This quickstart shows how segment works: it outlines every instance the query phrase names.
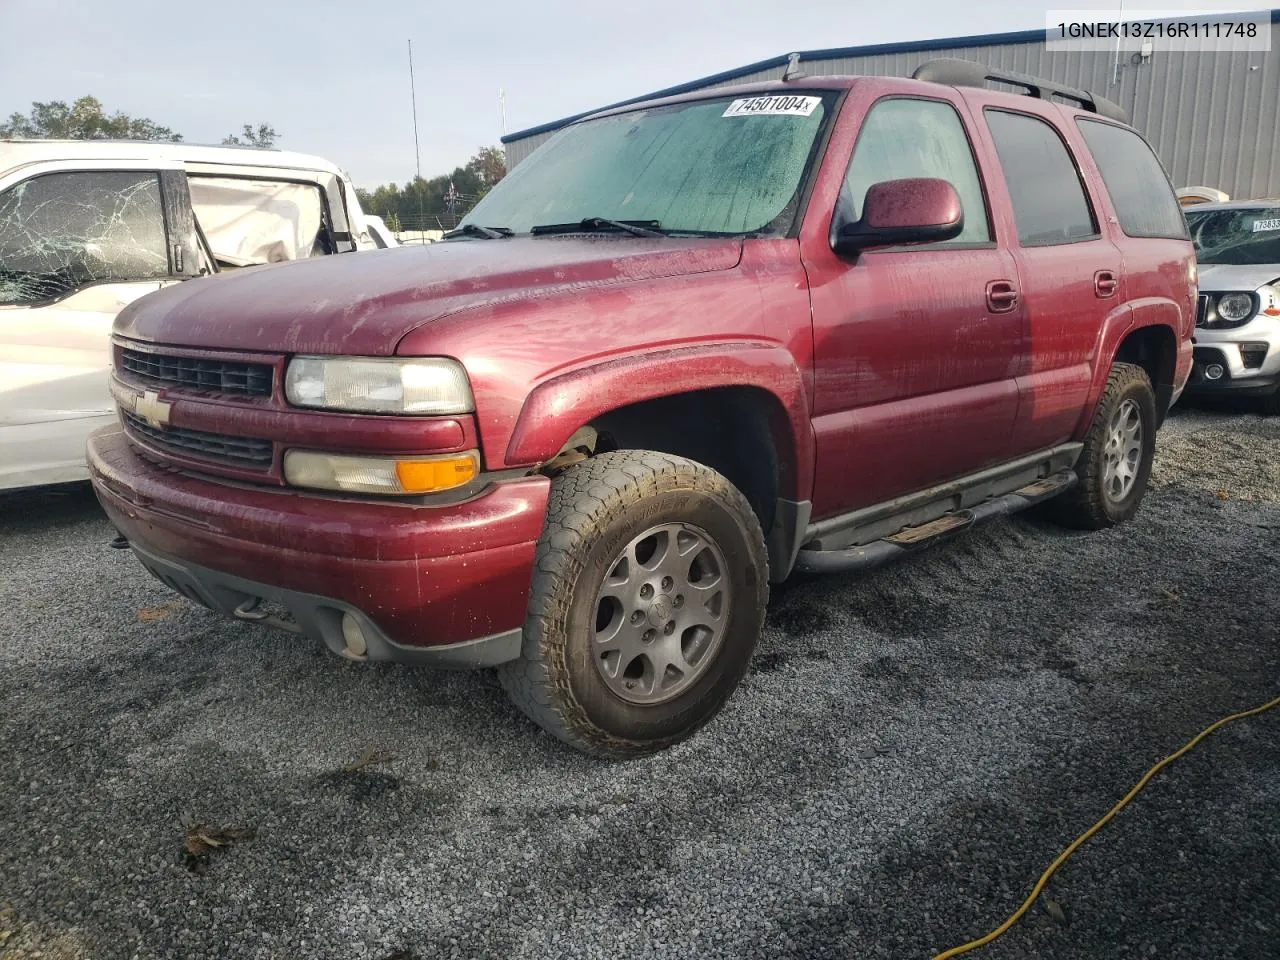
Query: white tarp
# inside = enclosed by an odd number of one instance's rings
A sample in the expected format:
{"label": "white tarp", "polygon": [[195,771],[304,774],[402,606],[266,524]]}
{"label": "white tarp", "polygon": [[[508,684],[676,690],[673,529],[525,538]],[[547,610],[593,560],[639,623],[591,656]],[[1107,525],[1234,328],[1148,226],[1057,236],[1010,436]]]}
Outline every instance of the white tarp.
{"label": "white tarp", "polygon": [[319,188],[314,185],[275,181],[191,176],[189,180],[193,209],[216,258],[226,264],[240,266],[306,258],[323,251],[315,249],[322,222],[322,202]]}

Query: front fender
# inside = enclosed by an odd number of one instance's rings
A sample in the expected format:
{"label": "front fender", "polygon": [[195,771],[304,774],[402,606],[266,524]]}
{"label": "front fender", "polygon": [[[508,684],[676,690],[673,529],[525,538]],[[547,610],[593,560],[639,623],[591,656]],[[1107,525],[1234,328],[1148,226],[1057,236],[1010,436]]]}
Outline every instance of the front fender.
{"label": "front fender", "polygon": [[738,341],[686,346],[617,358],[575,370],[542,382],[526,397],[506,451],[507,466],[537,465],[554,457],[577,429],[604,414],[643,401],[716,388],[747,387],[767,391],[778,403],[770,426],[779,457],[780,496],[807,501],[813,488],[814,446],[808,399],[801,371],[790,351],[772,342]]}

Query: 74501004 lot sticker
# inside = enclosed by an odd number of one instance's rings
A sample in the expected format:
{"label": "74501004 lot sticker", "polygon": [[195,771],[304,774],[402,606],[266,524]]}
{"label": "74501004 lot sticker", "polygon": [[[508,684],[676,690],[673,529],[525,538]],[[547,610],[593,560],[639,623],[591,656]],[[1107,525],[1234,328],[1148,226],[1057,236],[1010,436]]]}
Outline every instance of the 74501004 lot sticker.
{"label": "74501004 lot sticker", "polygon": [[818,96],[775,95],[738,99],[731,102],[721,117],[731,117],[765,115],[781,115],[810,116],[821,100]]}

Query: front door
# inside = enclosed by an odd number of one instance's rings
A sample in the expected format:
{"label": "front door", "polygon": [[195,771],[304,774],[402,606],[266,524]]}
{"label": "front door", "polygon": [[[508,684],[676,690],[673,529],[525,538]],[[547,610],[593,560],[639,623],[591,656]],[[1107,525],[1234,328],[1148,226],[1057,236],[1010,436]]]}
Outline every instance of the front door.
{"label": "front door", "polygon": [[30,177],[0,190],[0,489],[86,478],[84,447],[88,432],[114,418],[108,387],[111,323],[123,307],[188,270],[175,261],[192,258],[165,221],[166,198],[172,188],[157,170],[103,170],[52,171]]}
{"label": "front door", "polygon": [[952,100],[894,96],[873,103],[862,122],[831,230],[858,218],[866,189],[876,182],[913,177],[944,178],[955,187],[963,203],[964,227],[959,236],[945,243],[867,251],[847,262],[821,250],[806,259],[812,298],[815,361],[814,420],[817,448],[814,517],[832,516],[910,493],[1007,459],[1018,400],[1017,379],[1024,365],[1024,313],[1012,255],[995,243],[981,177],[961,113]]}

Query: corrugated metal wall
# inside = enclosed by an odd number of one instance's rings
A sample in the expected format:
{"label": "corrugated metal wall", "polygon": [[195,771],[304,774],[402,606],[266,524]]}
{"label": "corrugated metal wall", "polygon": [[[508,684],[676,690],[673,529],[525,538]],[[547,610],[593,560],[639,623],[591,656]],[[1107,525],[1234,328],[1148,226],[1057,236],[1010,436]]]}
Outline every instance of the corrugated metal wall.
{"label": "corrugated metal wall", "polygon": [[[1112,52],[1049,52],[1042,42],[1008,44],[804,61],[801,68],[810,75],[908,75],[922,63],[938,57],[959,57],[1088,89],[1116,102],[1129,111],[1133,124],[1149,138],[1177,186],[1204,185],[1223,189],[1234,198],[1280,196],[1280,55],[1280,24],[1272,22],[1272,53],[1157,52],[1145,63],[1135,64],[1123,55],[1118,72]],[[510,168],[553,134],[548,131],[505,144]],[[709,88],[780,78],[782,67],[742,76]]]}

